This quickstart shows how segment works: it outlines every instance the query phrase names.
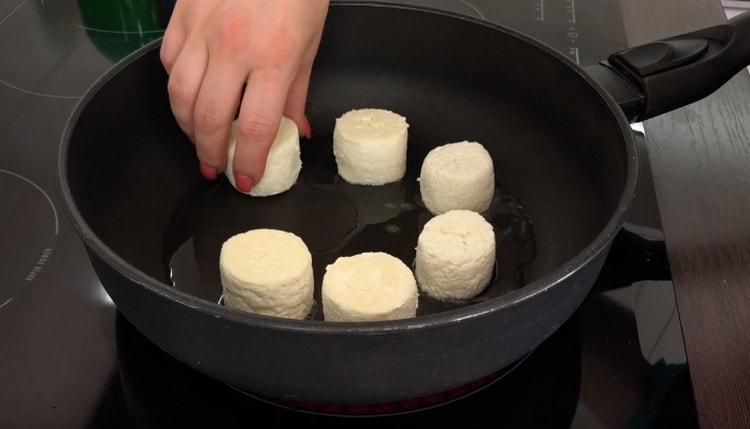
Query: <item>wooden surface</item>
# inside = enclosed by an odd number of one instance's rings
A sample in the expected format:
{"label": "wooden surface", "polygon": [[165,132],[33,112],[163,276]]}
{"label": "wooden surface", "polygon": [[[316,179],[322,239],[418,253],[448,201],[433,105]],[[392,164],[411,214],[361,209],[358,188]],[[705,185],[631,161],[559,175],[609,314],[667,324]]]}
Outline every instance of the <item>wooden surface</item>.
{"label": "wooden surface", "polygon": [[[702,101],[646,122],[645,127],[649,142],[648,148],[674,281],[678,306],[701,426],[705,428],[750,428],[750,76],[742,71],[716,93]],[[621,0],[619,4],[623,12],[629,44],[633,45],[723,22],[725,18],[718,0]]]}

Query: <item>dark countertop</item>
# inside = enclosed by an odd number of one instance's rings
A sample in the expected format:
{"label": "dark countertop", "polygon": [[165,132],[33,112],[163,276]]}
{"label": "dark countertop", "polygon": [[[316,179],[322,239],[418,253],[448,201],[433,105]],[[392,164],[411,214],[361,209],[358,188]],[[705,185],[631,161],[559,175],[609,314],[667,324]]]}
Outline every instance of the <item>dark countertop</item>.
{"label": "dark countertop", "polygon": [[[648,121],[644,124],[650,143],[648,148],[669,256],[700,421],[702,427],[750,427],[750,267],[750,134],[750,78],[744,70],[710,97],[686,107]],[[628,43],[634,45],[720,23],[726,20],[719,0],[629,0],[621,1]]]}

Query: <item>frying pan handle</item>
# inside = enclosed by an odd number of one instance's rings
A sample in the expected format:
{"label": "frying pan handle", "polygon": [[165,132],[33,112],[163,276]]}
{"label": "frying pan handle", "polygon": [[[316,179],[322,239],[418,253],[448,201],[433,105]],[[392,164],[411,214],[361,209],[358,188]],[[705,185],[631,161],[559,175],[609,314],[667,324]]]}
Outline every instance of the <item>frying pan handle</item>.
{"label": "frying pan handle", "polygon": [[589,73],[610,92],[622,107],[628,117],[634,120],[644,120],[688,104],[708,96],[750,63],[750,13],[742,13],[724,24],[634,47],[610,55],[608,61],[588,68]]}

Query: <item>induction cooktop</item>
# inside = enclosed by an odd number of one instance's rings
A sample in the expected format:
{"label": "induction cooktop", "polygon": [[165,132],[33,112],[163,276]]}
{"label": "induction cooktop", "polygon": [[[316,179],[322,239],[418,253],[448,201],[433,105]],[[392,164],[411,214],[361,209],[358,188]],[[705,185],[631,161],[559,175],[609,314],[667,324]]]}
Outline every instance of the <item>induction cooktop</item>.
{"label": "induction cooktop", "polygon": [[[616,239],[601,276],[577,314],[526,359],[464,395],[451,396],[420,411],[377,417],[335,417],[319,410],[299,411],[213,380],[180,363],[144,338],[116,309],[93,272],[79,240],[59,209],[61,202],[56,168],[60,138],[72,109],[93,82],[127,54],[161,35],[171,7],[168,1],[132,0],[17,0],[0,3],[0,195],[4,198],[0,206],[0,427],[166,427],[192,425],[262,427],[283,425],[428,427],[446,423],[470,427],[563,427],[586,428],[643,427],[697,427],[697,420],[679,320],[649,168],[641,170],[637,198],[627,223]],[[399,2],[440,8],[506,25],[542,40],[581,65],[591,64],[626,46],[618,1],[603,0],[416,0]],[[647,137],[636,124],[634,130],[642,158]]]}

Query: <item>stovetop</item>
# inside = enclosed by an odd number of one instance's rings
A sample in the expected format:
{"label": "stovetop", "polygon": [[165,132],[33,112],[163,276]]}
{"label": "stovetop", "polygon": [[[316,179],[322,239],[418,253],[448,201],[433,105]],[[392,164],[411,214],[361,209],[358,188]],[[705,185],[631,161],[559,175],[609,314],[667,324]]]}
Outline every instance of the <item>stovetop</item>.
{"label": "stovetop", "polygon": [[[116,309],[91,269],[82,246],[62,213],[56,167],[61,133],[74,106],[90,85],[124,55],[161,35],[169,2],[141,0],[19,0],[0,3],[0,195],[4,199],[0,207],[0,427],[165,427],[200,424],[223,426],[315,425],[422,426],[457,423],[464,427],[696,427],[697,419],[678,315],[668,268],[651,177],[645,161],[631,218],[616,240],[600,280],[575,316],[513,371],[485,389],[447,405],[407,415],[373,418],[343,418],[301,413],[268,404],[200,374],[176,361],[145,339]],[[600,0],[406,0],[399,2],[436,7],[505,24],[540,39],[581,64],[591,64],[624,47],[625,38],[618,1]],[[645,136],[636,132],[643,160]]]}

